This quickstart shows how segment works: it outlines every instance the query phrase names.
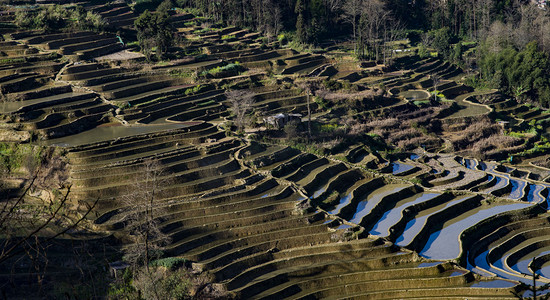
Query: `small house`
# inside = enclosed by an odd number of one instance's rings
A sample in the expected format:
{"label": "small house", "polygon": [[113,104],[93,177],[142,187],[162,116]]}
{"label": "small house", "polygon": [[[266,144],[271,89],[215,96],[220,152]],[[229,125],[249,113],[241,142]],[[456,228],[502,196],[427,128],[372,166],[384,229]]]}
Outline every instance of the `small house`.
{"label": "small house", "polygon": [[263,118],[265,124],[269,129],[269,127],[277,129],[281,129],[285,127],[285,125],[292,121],[296,120],[301,123],[302,115],[300,114],[292,114],[280,113],[278,114]]}

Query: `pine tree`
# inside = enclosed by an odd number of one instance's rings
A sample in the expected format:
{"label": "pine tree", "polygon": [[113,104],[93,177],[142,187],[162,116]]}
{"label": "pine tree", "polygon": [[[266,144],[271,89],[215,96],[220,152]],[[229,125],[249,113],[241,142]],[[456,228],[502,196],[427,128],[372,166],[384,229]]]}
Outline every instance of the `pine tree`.
{"label": "pine tree", "polygon": [[295,13],[297,14],[296,31],[296,35],[299,41],[303,43],[309,42],[308,41],[308,37],[305,18],[304,19],[305,7],[304,0],[297,0],[295,8]]}

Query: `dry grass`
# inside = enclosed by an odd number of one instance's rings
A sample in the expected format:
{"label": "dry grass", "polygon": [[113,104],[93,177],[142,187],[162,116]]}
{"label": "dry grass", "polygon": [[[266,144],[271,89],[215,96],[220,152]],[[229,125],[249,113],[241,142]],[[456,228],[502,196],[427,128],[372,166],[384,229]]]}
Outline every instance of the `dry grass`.
{"label": "dry grass", "polygon": [[444,143],[433,134],[441,127],[436,115],[443,109],[439,107],[430,107],[419,109],[415,108],[407,111],[393,112],[390,116],[384,117],[372,117],[361,120],[355,120],[352,122],[345,120],[349,129],[348,134],[356,136],[365,133],[374,134],[380,136],[388,144],[406,151],[414,150],[421,147],[436,148]]}
{"label": "dry grass", "polygon": [[337,138],[327,140],[321,143],[321,147],[330,151],[332,150],[343,142],[345,140],[341,137],[335,137]]}
{"label": "dry grass", "polygon": [[[491,136],[502,136],[502,128],[497,124],[492,123],[489,119],[485,118],[474,122],[466,126],[464,124],[461,126],[457,124],[453,124],[454,128],[466,127],[463,130],[459,131],[457,136],[451,139],[451,143],[455,151],[470,149],[479,141],[487,139],[486,141],[480,143],[477,147],[480,149],[487,148],[492,142],[490,141],[496,138]],[[446,125],[444,128],[448,128]],[[508,142],[509,140],[505,140]]]}
{"label": "dry grass", "polygon": [[353,93],[349,93],[340,91],[335,92],[325,89],[317,91],[318,95],[323,98],[330,101],[339,101],[353,99],[366,99],[364,98],[370,99],[383,96],[384,91],[380,89],[373,89],[375,90],[370,89]]}
{"label": "dry grass", "polygon": [[536,160],[532,162],[534,165],[546,168],[550,168],[550,157],[547,156],[540,159]]}
{"label": "dry grass", "polygon": [[412,128],[405,128],[403,129],[398,131],[394,131],[389,134],[388,140],[393,144],[398,144],[396,143],[402,140],[406,140],[422,136],[422,131],[421,133],[418,129]]}
{"label": "dry grass", "polygon": [[449,140],[453,151],[459,151],[467,155],[482,159],[504,159],[511,153],[522,152],[525,148],[524,139],[505,135],[501,126],[494,123],[486,116],[481,118],[463,119],[444,124],[443,128],[450,136]]}
{"label": "dry grass", "polygon": [[399,120],[396,118],[389,118],[385,119],[378,119],[369,122],[365,125],[373,129],[382,129],[393,128],[397,128],[399,124]]}
{"label": "dry grass", "polygon": [[439,147],[440,145],[440,140],[437,138],[429,136],[421,135],[423,136],[418,136],[411,139],[400,140],[397,144],[397,146],[405,151],[410,151],[418,148],[422,148],[423,147],[427,149]]}

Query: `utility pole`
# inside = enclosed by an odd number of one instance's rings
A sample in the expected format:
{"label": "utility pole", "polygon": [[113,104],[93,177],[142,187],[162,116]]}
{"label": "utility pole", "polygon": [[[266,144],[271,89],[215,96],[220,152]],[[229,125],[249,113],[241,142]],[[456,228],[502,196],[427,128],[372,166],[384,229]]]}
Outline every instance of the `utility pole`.
{"label": "utility pole", "polygon": [[307,100],[308,118],[308,137],[311,141],[311,117],[310,100],[310,93],[311,93],[310,89],[307,89]]}

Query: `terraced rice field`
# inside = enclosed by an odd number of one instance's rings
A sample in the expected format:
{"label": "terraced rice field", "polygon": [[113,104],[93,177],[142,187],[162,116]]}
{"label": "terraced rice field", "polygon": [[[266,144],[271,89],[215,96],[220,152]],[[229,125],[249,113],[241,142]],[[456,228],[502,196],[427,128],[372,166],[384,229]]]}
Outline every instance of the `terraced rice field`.
{"label": "terraced rice field", "polygon": [[[81,61],[122,49],[113,36],[88,33],[38,35],[31,33],[14,35],[12,41],[1,42],[0,49],[10,57],[27,56],[24,62],[0,65],[4,77],[0,78],[0,88],[11,100],[0,105],[4,127],[13,129],[24,141],[38,135],[44,144],[65,147],[70,164],[71,198],[82,206],[99,199],[90,220],[98,231],[118,237],[128,234],[121,220],[133,210],[119,199],[130,192],[147,160],[154,159],[162,165],[171,183],[159,190],[157,204],[162,231],[172,238],[164,252],[191,261],[195,270],[206,272],[233,297],[250,299],[311,298],[404,299],[444,298],[449,299],[508,299],[517,282],[530,280],[522,273],[530,273],[528,262],[537,256],[542,282],[550,280],[547,206],[549,178],[507,168],[494,162],[484,162],[447,154],[422,151],[401,160],[386,161],[363,145],[353,145],[343,151],[344,161],[335,155],[323,157],[276,144],[254,142],[227,134],[218,125],[230,118],[224,84],[255,84],[247,88],[253,95],[254,107],[268,115],[279,113],[307,113],[306,95],[299,87],[283,84],[286,78],[304,77],[329,78],[367,84],[384,84],[396,97],[385,105],[358,114],[410,109],[411,101],[428,100],[432,74],[446,79],[437,89],[449,100],[462,104],[477,92],[452,80],[462,72],[454,66],[432,58],[415,60],[405,72],[370,77],[364,70],[340,72],[328,57],[285,49],[261,49],[256,41],[258,34],[237,28],[201,30],[184,26],[194,15],[172,15],[179,33],[208,51],[208,58],[156,68],[122,67],[107,62]],[[267,75],[262,73],[220,76],[200,85],[170,75],[170,71],[208,70],[237,60],[247,68],[270,66],[280,82],[268,85]],[[108,8],[94,8],[118,26],[127,26],[134,17],[124,4]],[[508,100],[490,106],[526,121],[544,117],[543,113],[530,113]],[[472,105],[448,118],[467,117],[490,112]],[[316,102],[310,108],[321,121],[327,114]],[[236,49],[237,42],[248,47]],[[69,62],[58,60],[63,55]]]}

